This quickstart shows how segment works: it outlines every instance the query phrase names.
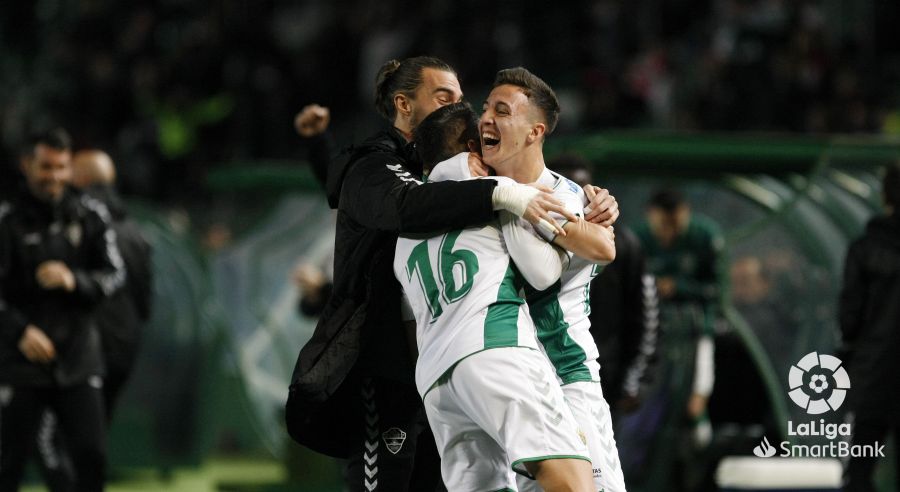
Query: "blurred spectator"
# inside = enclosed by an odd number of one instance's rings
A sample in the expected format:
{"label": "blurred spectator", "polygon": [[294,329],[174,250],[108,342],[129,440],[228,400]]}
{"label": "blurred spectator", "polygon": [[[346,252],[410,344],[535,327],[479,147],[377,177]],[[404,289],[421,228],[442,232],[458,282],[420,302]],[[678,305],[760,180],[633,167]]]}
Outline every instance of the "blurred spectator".
{"label": "blurred spectator", "polygon": [[115,233],[116,242],[124,263],[126,278],[124,287],[102,303],[95,313],[100,334],[107,371],[104,387],[107,420],[111,420],[116,402],[130,375],[137,357],[140,344],[142,326],[150,318],[153,293],[153,283],[151,257],[151,248],[137,225],[129,216],[115,189],[116,173],[114,164],[108,154],[99,150],[82,150],[73,155],[73,185],[87,194],[105,204],[109,210],[112,229]]}
{"label": "blurred spectator", "polygon": [[672,189],[662,189],[653,194],[647,205],[647,220],[636,231],[647,254],[649,271],[655,276],[661,304],[661,371],[668,379],[663,383],[664,399],[656,404],[663,404],[669,409],[665,429],[682,429],[684,436],[660,436],[653,454],[654,465],[685,475],[675,479],[673,487],[691,489],[702,477],[690,477],[691,468],[683,464],[675,465],[673,461],[689,462],[704,451],[712,436],[706,407],[714,384],[714,356],[713,327],[717,316],[722,279],[718,267],[724,242],[717,225],[708,219],[692,213],[690,206],[681,193]]}
{"label": "blurred spectator", "polygon": [[[298,151],[285,124],[304,100],[316,99],[344,116],[332,122],[343,142],[374,129],[375,119],[357,115],[355,109],[369,102],[368,78],[374,60],[428,52],[456,62],[468,87],[487,87],[500,59],[527,65],[534,71],[558,74],[553,84],[572,97],[562,128],[656,127],[678,129],[872,133],[891,129],[899,95],[897,45],[892,35],[898,7],[889,2],[794,2],[759,0],[650,1],[580,0],[574,4],[541,4],[541,21],[520,17],[501,4],[478,5],[479,17],[437,2],[352,2],[338,5],[318,0],[269,2],[249,8],[239,3],[210,8],[205,2],[192,1],[127,5],[110,2],[80,3],[71,9],[35,3],[0,6],[0,32],[17,34],[0,36],[0,139],[9,149],[27,130],[53,120],[66,122],[80,144],[109,149],[122,158],[122,190],[160,197],[189,197],[210,167],[232,160],[297,158]],[[415,17],[423,22],[412,26],[404,20]]]}
{"label": "blurred spectator", "polygon": [[37,135],[23,151],[22,166],[28,189],[14,201],[0,207],[0,368],[0,474],[0,490],[16,490],[22,477],[45,407],[52,409],[71,456],[76,477],[75,489],[81,491],[101,491],[105,480],[106,450],[106,428],[103,393],[104,361],[93,314],[94,307],[120,289],[125,280],[124,266],[111,229],[109,213],[103,203],[67,189],[71,173],[70,137],[61,129]]}
{"label": "blurred spectator", "polygon": [[[900,301],[900,216],[896,213],[900,206],[900,162],[888,167],[883,180],[883,194],[885,214],[869,221],[865,234],[851,245],[846,258],[843,286],[840,299],[840,320],[845,361],[853,386],[849,401],[854,423],[852,440],[854,445],[870,445],[877,441],[883,444],[891,434],[895,443],[900,442],[900,396],[892,389],[900,387]],[[851,457],[847,466],[845,492],[874,492],[873,474],[878,458]],[[895,463],[900,466],[900,453],[894,446]],[[900,474],[896,485],[900,489]]]}

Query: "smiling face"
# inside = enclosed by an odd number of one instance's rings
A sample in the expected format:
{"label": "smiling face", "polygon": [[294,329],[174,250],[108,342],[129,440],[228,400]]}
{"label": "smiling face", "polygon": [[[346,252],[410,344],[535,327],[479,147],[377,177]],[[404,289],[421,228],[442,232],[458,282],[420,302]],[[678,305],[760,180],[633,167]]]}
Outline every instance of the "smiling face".
{"label": "smiling face", "polygon": [[409,105],[409,122],[410,130],[415,129],[422,120],[438,108],[458,102],[462,99],[462,91],[458,79],[454,73],[433,68],[423,68],[422,73],[422,82],[417,88],[412,98],[406,100]]}
{"label": "smiling face", "polygon": [[65,192],[65,188],[71,178],[71,154],[69,150],[56,149],[44,144],[37,144],[34,148],[34,154],[23,159],[22,168],[29,189],[34,196],[42,201],[54,203],[59,201]]}
{"label": "smiling face", "polygon": [[484,105],[484,111],[479,121],[479,131],[482,142],[482,153],[484,162],[495,169],[502,176],[505,169],[518,163],[528,149],[533,145],[541,142],[546,126],[541,120],[538,109],[532,105],[521,88],[511,85],[499,85],[492,90]]}

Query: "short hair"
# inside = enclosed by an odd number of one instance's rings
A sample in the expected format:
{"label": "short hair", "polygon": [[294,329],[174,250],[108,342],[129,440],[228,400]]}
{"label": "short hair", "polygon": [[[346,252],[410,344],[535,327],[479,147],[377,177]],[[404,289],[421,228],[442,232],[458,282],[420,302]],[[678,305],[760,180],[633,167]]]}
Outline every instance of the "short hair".
{"label": "short hair", "polygon": [[683,194],[679,190],[668,188],[656,190],[647,202],[648,207],[653,208],[658,208],[670,214],[679,208],[688,204]]}
{"label": "short hair", "polygon": [[34,149],[37,145],[42,144],[53,149],[61,151],[70,151],[72,148],[72,139],[69,133],[64,129],[60,127],[47,129],[33,133],[28,139],[26,143],[21,150],[21,155],[26,156],[30,156],[34,154]]}
{"label": "short hair", "polygon": [[547,128],[546,134],[552,134],[559,120],[560,106],[557,96],[547,83],[523,67],[517,67],[498,71],[492,88],[502,85],[513,85],[519,87],[533,105],[539,108],[543,115]]}
{"label": "short hair", "polygon": [[886,204],[896,209],[900,206],[900,160],[887,166],[882,182],[882,185],[884,200]]}
{"label": "short hair", "polygon": [[455,70],[447,63],[437,58],[428,56],[418,56],[399,61],[394,59],[387,62],[381,67],[376,76],[375,89],[375,107],[380,115],[392,122],[396,116],[396,110],[393,100],[395,95],[399,93],[411,98],[416,90],[423,82],[422,71],[427,68],[432,68],[456,74]]}
{"label": "short hair", "polygon": [[478,129],[477,117],[471,106],[465,102],[460,102],[441,107],[430,114],[418,125],[413,134],[413,140],[425,169],[431,169],[437,164],[459,153],[468,151],[468,143],[471,139],[480,144]]}
{"label": "short hair", "polygon": [[555,171],[582,186],[590,184],[592,177],[591,165],[590,161],[581,155],[576,153],[567,152],[558,155],[547,161],[546,164],[551,170]]}

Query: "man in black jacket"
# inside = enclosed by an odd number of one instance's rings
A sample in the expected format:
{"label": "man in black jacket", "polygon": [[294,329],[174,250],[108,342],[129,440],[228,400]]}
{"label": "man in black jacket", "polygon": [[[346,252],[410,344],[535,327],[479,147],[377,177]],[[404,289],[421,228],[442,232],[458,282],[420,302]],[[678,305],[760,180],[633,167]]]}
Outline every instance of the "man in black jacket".
{"label": "man in black jacket", "polygon": [[99,337],[94,325],[92,312],[99,302],[115,293],[125,283],[124,265],[116,244],[106,207],[99,202],[69,190],[66,185],[70,177],[70,139],[64,131],[56,130],[36,136],[23,157],[22,167],[28,190],[12,202],[0,205],[0,491],[17,489],[44,408],[48,406],[54,411],[73,460],[77,490],[102,490],[104,481],[106,436],[102,389],[104,369]]}
{"label": "man in black jacket", "polygon": [[[436,108],[459,101],[463,95],[452,67],[431,57],[415,57],[400,62],[393,60],[383,66],[376,79],[376,109],[394,125],[351,150],[347,158],[328,170],[328,202],[338,209],[333,293],[310,340],[301,350],[293,375],[286,410],[288,431],[297,442],[325,454],[349,459],[345,479],[349,490],[433,491],[439,481],[432,447],[427,471],[419,469],[415,445],[420,432],[430,436],[413,379],[414,355],[410,353],[400,314],[400,287],[392,275],[392,260],[398,234],[431,233],[468,227],[492,220],[496,209],[507,209],[531,221],[549,220],[548,210],[568,214],[561,205],[548,194],[526,186],[510,187],[509,195],[490,181],[446,182],[421,185],[422,168],[410,139],[416,125]],[[609,219],[618,213],[612,197],[596,204],[599,210],[609,210]]]}
{"label": "man in black jacket", "polygon": [[123,203],[115,189],[116,172],[112,159],[104,151],[87,149],[74,153],[72,185],[106,205],[110,213],[112,228],[115,232],[117,245],[123,259],[127,275],[125,285],[111,297],[103,302],[95,314],[101,339],[107,372],[104,387],[107,420],[111,421],[113,408],[132,370],[137,357],[142,325],[150,318],[152,298],[152,277],[151,248],[135,222],[128,216]]}
{"label": "man in black jacket", "polygon": [[[888,167],[883,182],[883,192],[886,214],[872,219],[868,224],[865,234],[851,245],[845,263],[843,287],[840,300],[840,322],[845,353],[844,358],[853,385],[848,402],[854,416],[853,445],[872,445],[876,441],[883,444],[890,433],[896,442],[900,442],[900,396],[896,393],[900,385],[900,275],[900,215],[896,212],[900,206],[900,163]],[[875,491],[872,479],[877,457],[851,457],[847,466],[845,492]],[[900,455],[895,447],[896,470],[900,470]],[[900,474],[896,485],[900,490]]]}

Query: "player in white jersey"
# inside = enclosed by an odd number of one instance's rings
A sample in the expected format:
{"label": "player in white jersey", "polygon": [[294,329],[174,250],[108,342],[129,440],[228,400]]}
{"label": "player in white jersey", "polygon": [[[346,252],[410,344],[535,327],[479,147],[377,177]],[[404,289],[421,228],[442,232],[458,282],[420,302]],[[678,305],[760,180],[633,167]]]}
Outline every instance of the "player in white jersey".
{"label": "player in white jersey", "polygon": [[[442,473],[448,490],[515,490],[515,480],[508,472],[510,467],[520,473],[535,476],[545,490],[592,490],[587,453],[582,436],[545,357],[539,351],[535,331],[526,303],[519,294],[526,281],[546,288],[558,279],[565,255],[522,227],[514,216],[502,214],[499,222],[427,239],[399,238],[393,270],[405,291],[416,319],[419,354],[415,376],[442,459]],[[508,179],[498,178],[501,186],[515,183]]]}
{"label": "player in white jersey", "polygon": [[[612,245],[613,240],[578,242],[572,233],[566,237],[546,237],[576,254],[558,282],[545,291],[536,286],[529,291],[528,299],[542,346],[555,369],[568,403],[586,436],[591,453],[596,490],[611,492],[626,491],[612,430],[609,407],[603,396],[599,381],[598,351],[589,329],[589,283],[599,272],[596,261],[612,259],[603,255],[603,247]],[[571,202],[562,197],[575,193],[579,198],[573,206],[580,211],[587,203],[583,190],[568,180],[550,171],[544,166],[541,143],[545,134],[552,130],[558,116],[559,107],[555,96],[547,84],[526,70],[519,68],[499,72],[479,123],[484,161],[499,174],[512,177],[519,182],[536,182],[553,187],[558,199]],[[580,221],[564,225],[567,231],[571,228],[591,228],[590,222]],[[533,488],[533,482],[519,480],[520,491]]]}

